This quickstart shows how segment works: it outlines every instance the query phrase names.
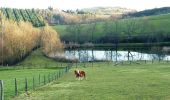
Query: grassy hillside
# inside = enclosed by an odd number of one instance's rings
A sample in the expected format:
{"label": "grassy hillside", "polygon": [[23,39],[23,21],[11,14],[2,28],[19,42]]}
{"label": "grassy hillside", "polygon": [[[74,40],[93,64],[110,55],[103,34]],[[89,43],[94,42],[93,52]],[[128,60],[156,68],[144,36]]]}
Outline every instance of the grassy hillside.
{"label": "grassy hillside", "polygon": [[40,74],[41,76],[41,85],[43,85],[44,80],[43,82],[44,74],[46,78],[46,82],[48,81],[47,79],[49,74],[54,74],[52,73],[58,72],[58,70],[63,68],[67,66],[66,65],[65,63],[60,63],[46,57],[43,54],[40,50],[35,50],[37,51],[32,52],[30,56],[29,56],[23,61],[17,65],[15,66],[5,67],[1,67],[0,65],[0,80],[3,80],[4,82],[4,88],[5,100],[11,100],[12,96],[13,98],[15,94],[14,89],[14,79],[16,78],[17,80],[19,93],[24,92],[25,85],[24,83],[26,77],[28,80],[28,89],[31,90],[33,89],[33,85],[32,84],[33,80],[33,76],[35,78],[35,82],[36,88],[39,84],[39,80],[38,82],[39,76]]}
{"label": "grassy hillside", "polygon": [[[149,37],[153,39],[152,41],[159,41],[161,37],[166,37],[168,38],[164,39],[166,41],[160,41],[163,42],[167,42],[169,38],[170,30],[170,14],[165,14],[161,15],[151,16],[146,17],[132,18],[128,19],[124,19],[113,21],[101,22],[95,23],[87,24],[63,25],[57,25],[52,27],[57,30],[60,35],[62,40],[65,41],[70,41],[75,42],[73,41],[83,42],[92,41],[92,33],[94,41],[101,42],[102,42],[110,37],[114,39],[116,36],[121,37],[122,41],[126,39],[129,34],[134,40],[134,43],[136,38],[137,38],[137,41],[135,42],[145,42],[145,41],[141,39],[143,38],[146,40],[147,37]],[[106,40],[109,42],[115,42],[112,40]]]}
{"label": "grassy hillside", "polygon": [[[139,65],[134,64],[134,65],[126,65],[113,66],[113,64],[101,63],[94,63],[94,67],[91,67],[91,64],[89,63],[88,67],[84,68],[80,66],[77,68],[73,68],[69,73],[65,75],[61,78],[48,86],[43,87],[38,89],[30,94],[30,96],[20,95],[21,96],[15,98],[14,100],[21,100],[25,99],[30,100],[57,100],[55,99],[64,100],[81,100],[94,100],[169,100],[170,98],[170,88],[168,88],[170,83],[169,75],[170,67],[167,65],[170,63],[159,63],[151,64],[151,62],[147,64],[146,65],[144,62]],[[85,80],[80,81],[76,80],[74,75],[73,73],[75,69],[80,69],[85,71],[87,75],[87,79]]]}

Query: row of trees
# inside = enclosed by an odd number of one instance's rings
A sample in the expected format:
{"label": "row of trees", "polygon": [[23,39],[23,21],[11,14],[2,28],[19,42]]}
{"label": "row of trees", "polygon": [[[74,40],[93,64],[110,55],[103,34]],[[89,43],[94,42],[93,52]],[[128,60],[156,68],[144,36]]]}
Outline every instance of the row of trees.
{"label": "row of trees", "polygon": [[136,17],[149,16],[157,15],[170,13],[170,7],[164,7],[160,8],[156,8],[142,11],[132,13],[126,14],[122,17]]}
{"label": "row of trees", "polygon": [[127,43],[127,42],[131,43],[135,43],[162,42],[168,42],[170,38],[170,37],[169,33],[160,28],[158,30],[156,27],[152,22],[146,18],[140,19],[130,18],[132,19],[116,20],[111,20],[100,23],[94,22],[95,23],[82,24],[78,23],[69,25],[66,27],[66,34],[61,36],[61,38],[62,40],[67,42],[84,43],[88,42],[95,43],[115,43],[115,44],[119,42],[120,43]]}
{"label": "row of trees", "polygon": [[5,8],[1,8],[0,10],[1,10],[5,17],[11,20],[19,22],[20,21],[28,21],[32,23],[34,27],[35,26],[38,27],[46,25],[45,24],[45,23],[43,19],[40,15],[36,14],[35,10],[33,9],[17,9]]}
{"label": "row of trees", "polygon": [[1,17],[1,21],[0,28],[1,26],[0,35],[0,57],[0,64],[4,65],[5,64],[13,64],[21,60],[31,52],[34,48],[41,47],[45,55],[47,56],[52,52],[56,52],[56,51],[61,49],[62,47],[59,37],[56,32],[51,28],[48,26],[43,27],[42,29],[34,28],[31,23],[21,21],[17,23],[18,22],[6,20],[2,19],[2,15]]}

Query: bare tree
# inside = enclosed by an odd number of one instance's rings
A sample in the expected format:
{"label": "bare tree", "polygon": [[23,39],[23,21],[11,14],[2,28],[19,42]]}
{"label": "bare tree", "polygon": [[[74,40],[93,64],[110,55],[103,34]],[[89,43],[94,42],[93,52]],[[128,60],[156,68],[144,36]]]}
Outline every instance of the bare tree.
{"label": "bare tree", "polygon": [[[136,29],[138,28],[137,25],[136,20],[137,22],[137,20],[133,18],[131,19],[127,19],[125,22],[126,27],[125,32],[127,35],[127,42],[129,45],[131,38],[132,40],[132,34],[135,33]],[[132,58],[133,60],[133,55],[131,53],[129,49],[128,50],[128,62],[130,59],[130,55]]]}
{"label": "bare tree", "polygon": [[80,37],[82,26],[80,23],[78,23],[75,25],[75,29],[76,33],[75,31],[76,37],[75,35],[76,39],[76,42],[79,43],[81,41],[79,39]]}

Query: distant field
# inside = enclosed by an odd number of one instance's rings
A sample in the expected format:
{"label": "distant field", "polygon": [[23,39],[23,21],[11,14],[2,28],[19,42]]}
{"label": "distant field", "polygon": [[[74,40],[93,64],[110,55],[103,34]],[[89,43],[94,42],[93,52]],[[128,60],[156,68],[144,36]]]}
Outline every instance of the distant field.
{"label": "distant field", "polygon": [[[79,66],[78,67],[78,68],[72,68],[69,73],[65,75],[57,81],[49,85],[39,88],[35,91],[30,93],[30,96],[26,96],[23,94],[18,97],[17,97],[13,100],[21,100],[25,99],[30,100],[169,100],[170,98],[170,87],[169,89],[170,80],[169,75],[170,77],[170,68],[169,63],[157,63],[153,64],[149,63],[146,64],[142,63],[138,65],[136,64],[129,65],[129,64],[114,66],[111,62],[110,64],[106,63],[94,63],[94,67],[93,68],[91,64],[86,64],[86,68]],[[80,81],[76,80],[73,71],[77,69],[85,70],[87,74],[87,79],[85,80]]]}
{"label": "distant field", "polygon": [[[93,34],[94,36],[94,40],[96,41],[100,39],[102,40],[101,38],[106,36],[110,37],[115,35],[116,34],[117,34],[123,38],[125,36],[126,38],[129,28],[129,33],[133,36],[148,35],[155,36],[155,37],[161,34],[166,34],[164,35],[170,34],[170,14],[164,14],[160,15],[144,17],[140,17],[132,19],[126,19],[118,20],[117,23],[117,29],[116,31],[116,26],[114,21],[106,22],[98,22],[96,26],[96,28]],[[83,41],[91,41],[91,28],[92,28],[94,24],[82,24],[80,28],[79,34],[78,32],[77,34],[76,28],[70,29],[74,25],[60,25],[52,26],[60,35],[62,40],[67,40],[74,41],[77,39],[76,36],[77,35],[80,42]],[[136,23],[134,25],[130,24],[132,23]]]}

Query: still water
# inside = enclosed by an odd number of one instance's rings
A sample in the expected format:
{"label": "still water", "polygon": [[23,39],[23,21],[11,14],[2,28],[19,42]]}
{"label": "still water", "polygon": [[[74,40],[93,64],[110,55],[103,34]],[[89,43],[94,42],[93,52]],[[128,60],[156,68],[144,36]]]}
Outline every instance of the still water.
{"label": "still water", "polygon": [[125,61],[132,60],[130,61],[143,60],[170,60],[170,55],[159,53],[147,53],[132,51],[119,51],[115,52],[117,51],[105,50],[67,50],[66,49],[65,54],[67,58],[71,58],[75,57],[77,59],[81,62],[92,61]]}

